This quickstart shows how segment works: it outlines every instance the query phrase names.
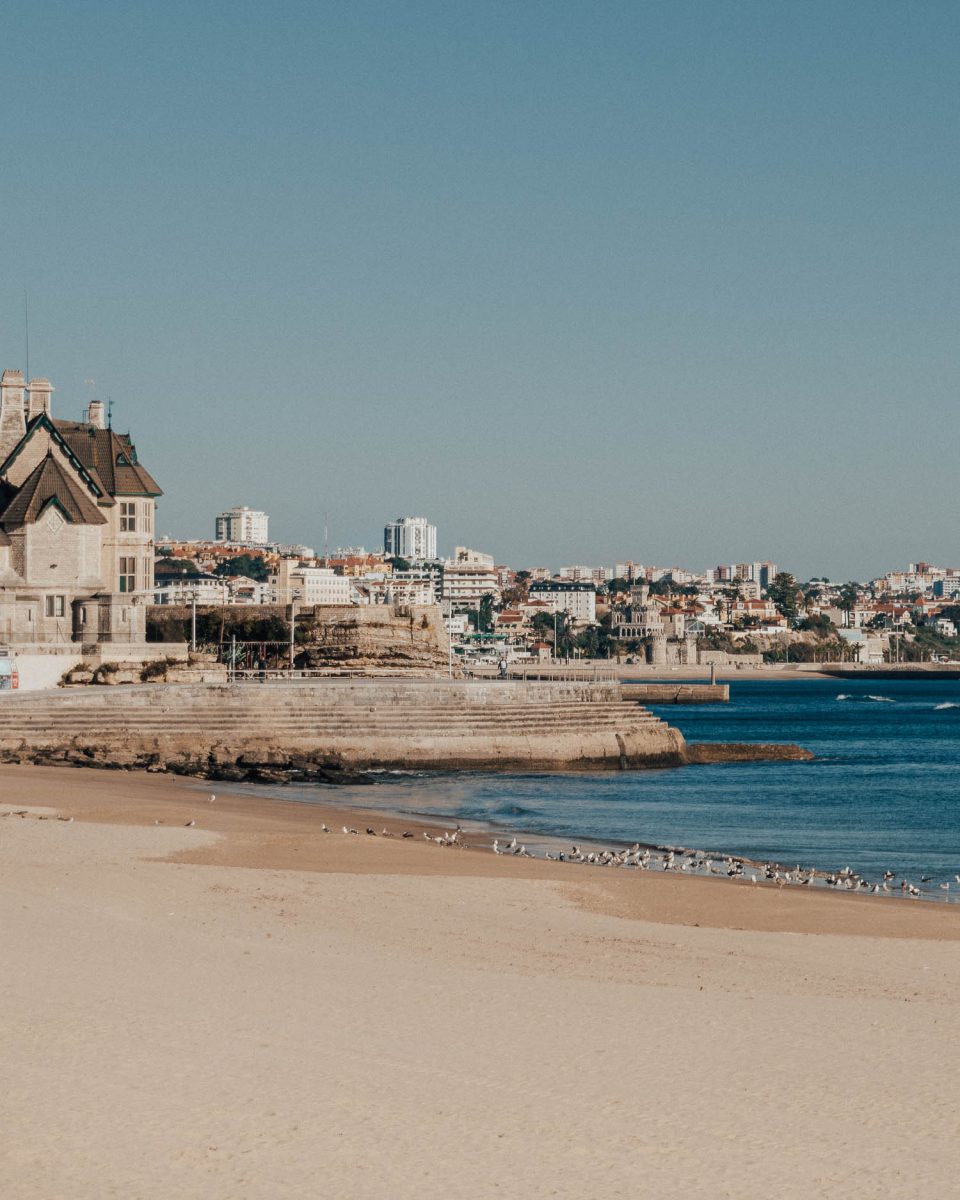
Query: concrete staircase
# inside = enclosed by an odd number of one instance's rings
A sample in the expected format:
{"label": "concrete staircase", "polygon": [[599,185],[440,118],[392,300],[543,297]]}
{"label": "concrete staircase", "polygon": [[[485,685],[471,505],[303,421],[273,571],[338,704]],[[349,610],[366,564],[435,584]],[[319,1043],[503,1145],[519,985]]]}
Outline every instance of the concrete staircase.
{"label": "concrete staircase", "polygon": [[683,756],[683,741],[678,732],[623,695],[616,684],[365,680],[326,680],[212,685],[119,686],[0,696],[0,753],[91,748],[121,763],[139,762],[145,756],[158,763],[208,756],[223,764],[268,755],[265,761],[303,754],[328,757],[355,767],[379,766],[489,769],[526,767],[545,769],[664,765]]}

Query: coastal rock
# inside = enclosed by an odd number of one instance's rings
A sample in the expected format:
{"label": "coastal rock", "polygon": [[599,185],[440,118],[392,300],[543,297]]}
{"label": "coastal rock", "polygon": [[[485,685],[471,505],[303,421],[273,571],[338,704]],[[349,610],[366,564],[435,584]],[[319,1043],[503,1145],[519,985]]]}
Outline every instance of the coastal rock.
{"label": "coastal rock", "polygon": [[686,746],[685,761],[689,764],[708,764],[777,761],[808,761],[814,758],[813,752],[794,744],[756,743],[693,743]]}

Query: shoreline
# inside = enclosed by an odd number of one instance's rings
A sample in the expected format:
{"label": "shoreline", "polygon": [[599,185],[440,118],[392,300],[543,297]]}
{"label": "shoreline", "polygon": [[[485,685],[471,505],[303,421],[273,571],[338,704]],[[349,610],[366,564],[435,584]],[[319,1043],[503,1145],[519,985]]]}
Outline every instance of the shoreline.
{"label": "shoreline", "polygon": [[[492,854],[486,829],[483,842],[461,847],[440,847],[423,839],[445,825],[433,817],[401,816],[386,809],[308,802],[206,787],[191,779],[144,773],[78,769],[66,776],[63,768],[0,765],[0,790],[4,808],[55,807],[61,815],[100,825],[157,826],[166,832],[196,821],[195,831],[218,835],[213,843],[181,850],[165,861],[203,866],[305,871],[312,873],[452,876],[547,881],[594,912],[659,923],[769,932],[853,934],[863,936],[960,940],[960,906],[938,903],[910,904],[901,897],[772,884],[670,871],[575,869],[582,864]],[[342,826],[358,829],[356,836],[342,834]],[[455,816],[446,822],[447,830],[456,826]],[[381,836],[384,827],[394,836]]]}
{"label": "shoreline", "polygon": [[599,871],[363,833],[356,809],[342,814],[360,834],[321,833],[337,810],[216,792],[213,803],[191,783],[156,775],[19,767],[0,769],[0,801],[25,815],[0,817],[0,954],[4,963],[0,1174],[11,1200],[96,1200],[107,1195],[152,1200],[315,1200],[320,1195],[365,1200],[488,1200],[494,1194],[537,1200],[645,1193],[699,1200],[742,1195],[746,1181],[773,1179],[783,1200],[825,1195],[953,1194],[959,1102],[945,1082],[960,1005],[960,910],[851,895],[755,888],[720,879]]}

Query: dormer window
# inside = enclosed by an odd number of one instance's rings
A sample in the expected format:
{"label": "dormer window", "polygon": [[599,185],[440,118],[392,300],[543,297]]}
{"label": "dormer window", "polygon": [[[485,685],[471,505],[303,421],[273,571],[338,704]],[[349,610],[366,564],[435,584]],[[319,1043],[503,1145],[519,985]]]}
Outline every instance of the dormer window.
{"label": "dormer window", "polygon": [[116,466],[127,466],[131,465],[126,455],[121,451],[116,457]]}

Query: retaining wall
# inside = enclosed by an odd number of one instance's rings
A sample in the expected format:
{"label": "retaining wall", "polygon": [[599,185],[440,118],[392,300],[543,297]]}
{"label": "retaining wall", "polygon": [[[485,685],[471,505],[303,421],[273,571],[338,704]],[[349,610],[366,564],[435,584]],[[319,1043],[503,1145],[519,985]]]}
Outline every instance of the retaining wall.
{"label": "retaining wall", "polygon": [[225,778],[255,777],[279,771],[310,775],[312,768],[361,770],[375,768],[515,770],[626,769],[680,764],[685,750],[681,734],[632,701],[624,700],[617,684],[372,680],[322,680],[210,685],[137,685],[22,695],[0,694],[0,759],[23,761],[55,761],[179,770]]}

